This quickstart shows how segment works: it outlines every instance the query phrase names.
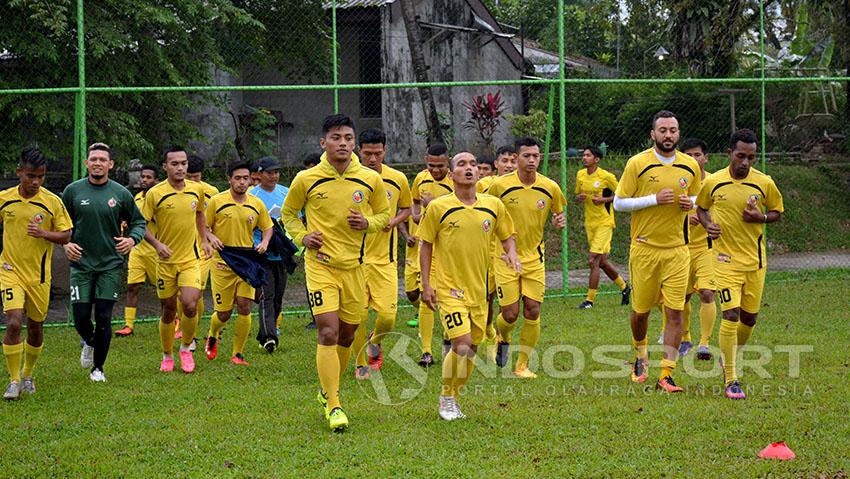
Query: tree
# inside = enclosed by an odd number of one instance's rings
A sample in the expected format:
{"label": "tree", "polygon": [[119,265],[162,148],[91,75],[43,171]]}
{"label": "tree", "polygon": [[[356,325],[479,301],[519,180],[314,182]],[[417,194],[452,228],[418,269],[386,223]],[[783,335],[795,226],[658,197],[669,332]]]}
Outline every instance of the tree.
{"label": "tree", "polygon": [[[401,10],[408,41],[415,81],[419,83],[428,83],[428,67],[425,61],[422,33],[417,20],[413,0],[400,0]],[[428,143],[443,141],[443,133],[432,92],[429,87],[417,87],[426,124]]]}

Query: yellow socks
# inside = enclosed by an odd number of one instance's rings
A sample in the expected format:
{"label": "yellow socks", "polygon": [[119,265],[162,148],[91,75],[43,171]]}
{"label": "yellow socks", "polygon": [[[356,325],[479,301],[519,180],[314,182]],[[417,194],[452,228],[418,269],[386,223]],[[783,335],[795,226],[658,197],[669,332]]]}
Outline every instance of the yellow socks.
{"label": "yellow socks", "polygon": [[457,354],[454,350],[450,350],[444,359],[442,374],[442,381],[441,396],[445,396],[456,397],[461,387],[465,386],[474,369],[474,358],[463,357]]}
{"label": "yellow socks", "polygon": [[283,312],[279,313],[276,319],[276,328],[280,329],[280,325],[282,321],[282,313]]}
{"label": "yellow socks", "polygon": [[517,370],[528,368],[528,360],[530,355],[534,349],[539,339],[541,330],[540,318],[533,320],[525,319],[521,328],[519,341],[520,345],[516,367]]}
{"label": "yellow socks", "polygon": [[136,317],[137,311],[137,307],[124,307],[125,325],[128,327],[133,328]]}
{"label": "yellow socks", "polygon": [[423,353],[432,353],[432,342],[434,323],[434,311],[427,306],[424,301],[420,301],[419,310],[419,331]]}
{"label": "yellow socks", "polygon": [[633,338],[632,341],[633,346],[636,352],[636,356],[642,358],[647,358],[648,338],[645,337],[644,339],[638,341]]}
{"label": "yellow socks", "polygon": [[714,302],[708,303],[701,303],[700,304],[699,316],[700,320],[700,346],[708,346],[710,341],[716,319],[716,305]]}
{"label": "yellow socks", "polygon": [[683,308],[682,319],[682,337],[681,341],[693,342],[692,341],[690,329],[691,321],[691,302],[687,300]]}
{"label": "yellow socks", "polygon": [[590,302],[594,302],[596,297],[597,291],[596,289],[588,289],[587,293],[586,300]]}
{"label": "yellow socks", "polygon": [[496,323],[496,327],[498,330],[501,337],[501,341],[505,343],[510,343],[512,331],[516,323],[508,323],[504,318],[501,312],[497,317]]}
{"label": "yellow socks", "polygon": [[719,331],[718,338],[719,345],[721,352],[725,373],[725,382],[728,384],[733,381],[737,380],[736,367],[736,361],[738,334],[738,322],[722,319]]}
{"label": "yellow socks", "polygon": [[461,390],[467,383],[474,369],[474,356],[472,357],[460,358],[456,378],[454,384],[454,393],[456,397],[459,394]]}
{"label": "yellow socks", "polygon": [[37,347],[30,345],[28,342],[25,346],[24,355],[24,362],[23,369],[21,375],[24,377],[31,377],[33,372],[34,367],[43,349],[43,344]]}
{"label": "yellow socks", "polygon": [[175,322],[167,323],[160,321],[159,328],[162,350],[165,355],[168,356],[172,355],[173,351],[174,336],[176,328]]}
{"label": "yellow socks", "polygon": [[12,345],[3,344],[2,346],[10,379],[10,381],[16,381],[20,382],[21,378],[21,358],[24,348],[23,342]]}
{"label": "yellow socks", "polygon": [[751,335],[755,325],[749,326],[738,320],[737,331],[737,343],[738,347],[744,346],[748,341]]}
{"label": "yellow socks", "polygon": [[672,376],[673,371],[677,365],[675,360],[662,359],[660,363],[661,370],[659,380],[664,378],[668,376]]}
{"label": "yellow socks", "polygon": [[234,337],[232,351],[232,356],[239,354],[244,354],[244,349],[251,327],[252,319],[250,314],[245,315],[241,314],[237,314],[235,327],[234,330]]}
{"label": "yellow socks", "polygon": [[618,287],[621,291],[625,290],[627,286],[626,283],[621,276],[618,276],[614,281],[614,282]]}
{"label": "yellow socks", "polygon": [[322,391],[326,395],[328,411],[332,410],[336,407],[340,407],[339,388],[340,370],[339,359],[336,345],[317,345],[316,360],[317,370]]}
{"label": "yellow socks", "polygon": [[393,329],[396,319],[395,314],[384,314],[378,313],[375,323],[374,332],[371,339],[371,343],[375,345],[380,345],[384,335]]}
{"label": "yellow socks", "polygon": [[209,337],[217,339],[220,337],[221,332],[224,328],[226,323],[221,320],[216,311],[211,317],[209,333]]}
{"label": "yellow socks", "polygon": [[347,347],[344,347],[340,345],[336,345],[336,351],[338,359],[339,368],[337,372],[339,378],[341,378],[345,371],[350,360],[351,354],[351,346]]}
{"label": "yellow socks", "polygon": [[187,347],[191,344],[194,339],[194,336],[197,329],[198,321],[198,314],[196,311],[196,315],[193,317],[186,316],[185,314],[182,314],[180,328],[181,326],[182,336],[181,341],[182,345]]}
{"label": "yellow socks", "polygon": [[368,317],[368,312],[360,323],[355,333],[353,342],[351,348],[356,355],[355,366],[365,366],[368,364],[366,360],[365,346],[367,337],[366,332],[367,327],[365,317]]}

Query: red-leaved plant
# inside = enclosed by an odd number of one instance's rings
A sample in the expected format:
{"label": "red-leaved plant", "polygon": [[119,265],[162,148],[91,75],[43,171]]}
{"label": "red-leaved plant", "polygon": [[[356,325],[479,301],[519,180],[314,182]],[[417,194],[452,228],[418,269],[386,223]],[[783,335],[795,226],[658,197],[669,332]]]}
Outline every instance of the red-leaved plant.
{"label": "red-leaved plant", "polygon": [[468,121],[464,123],[464,128],[476,131],[484,142],[486,151],[492,153],[493,137],[500,124],[504,111],[503,106],[505,105],[499,90],[495,94],[491,93],[484,95],[473,96],[470,102],[464,102],[463,105],[469,112],[471,117]]}

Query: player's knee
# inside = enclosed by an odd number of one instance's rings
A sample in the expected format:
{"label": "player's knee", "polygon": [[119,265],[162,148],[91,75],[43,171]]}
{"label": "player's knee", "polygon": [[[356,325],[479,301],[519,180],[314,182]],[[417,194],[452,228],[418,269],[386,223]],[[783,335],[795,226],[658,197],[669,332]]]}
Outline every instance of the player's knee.
{"label": "player's knee", "polygon": [[714,303],[715,301],[715,292],[712,290],[700,290],[699,293],[701,302],[704,303]]}
{"label": "player's knee", "polygon": [[731,309],[722,312],[722,317],[724,320],[736,322],[739,320],[739,315],[737,309]]}
{"label": "player's knee", "polygon": [[744,324],[751,327],[755,326],[757,318],[757,313],[751,313],[741,310],[739,320]]}
{"label": "player's knee", "polygon": [[43,322],[36,321],[29,319],[27,321],[27,334],[28,342],[34,346],[38,346],[42,344],[43,340]]}
{"label": "player's knee", "polygon": [[511,307],[505,308],[501,310],[501,314],[504,320],[509,323],[513,323],[517,320],[518,316],[518,307],[514,306],[516,307]]}
{"label": "player's knee", "polygon": [[328,325],[319,325],[317,329],[318,338],[319,344],[326,345],[334,345],[338,344],[339,333],[338,329]]}
{"label": "player's knee", "polygon": [[452,349],[457,355],[465,357],[474,354],[472,347],[471,338],[469,335],[465,335],[452,340]]}
{"label": "player's knee", "polygon": [[525,302],[523,310],[523,315],[525,319],[535,320],[539,318],[540,312],[540,303],[533,301],[528,301],[530,302]]}

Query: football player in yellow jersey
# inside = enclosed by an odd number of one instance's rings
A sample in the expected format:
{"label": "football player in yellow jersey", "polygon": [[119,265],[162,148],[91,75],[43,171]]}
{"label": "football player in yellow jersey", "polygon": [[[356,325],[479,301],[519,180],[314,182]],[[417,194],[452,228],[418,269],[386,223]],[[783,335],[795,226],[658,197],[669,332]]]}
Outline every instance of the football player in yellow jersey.
{"label": "football player in yellow jersey", "polygon": [[700,222],[713,240],[712,256],[715,260],[715,272],[722,313],[721,327],[718,334],[723,366],[726,398],[745,399],[745,393],[737,377],[735,360],[738,348],[746,344],[756,323],[764,285],[766,266],[764,235],[764,224],[780,221],[784,208],[782,196],[772,178],[751,167],[757,160],[757,140],[752,130],[742,129],[731,135],[728,151],[730,165],[708,177],[697,199],[697,212]]}
{"label": "football player in yellow jersey", "polygon": [[654,146],[630,158],[627,163],[615,194],[614,207],[616,211],[631,212],[631,242],[629,267],[632,296],[631,328],[636,355],[632,380],[641,384],[647,379],[647,330],[649,313],[662,293],[668,322],[664,334],[664,357],[661,363],[661,372],[656,388],[669,392],[682,392],[682,388],[675,385],[671,375],[675,367],[682,334],[682,310],[688,288],[689,258],[688,247],[688,214],[701,184],[700,167],[694,159],[677,151],[680,124],[673,113],[663,110],[653,115],[651,134]]}
{"label": "football player in yellow jersey", "polygon": [[560,230],[567,225],[564,211],[565,199],[560,187],[553,181],[537,172],[541,157],[539,141],[526,137],[517,140],[514,145],[517,153],[518,167],[515,172],[498,178],[489,188],[488,193],[500,199],[513,219],[517,232],[516,241],[518,253],[522,266],[522,272],[513,271],[497,261],[495,269],[500,310],[496,323],[500,337],[497,349],[496,364],[501,367],[507,365],[512,332],[518,318],[521,299],[524,320],[520,335],[520,348],[514,374],[521,378],[535,378],[536,374],[528,369],[528,360],[540,337],[540,307],[544,299],[545,285],[544,229],[551,212],[553,225]]}
{"label": "football player in yellow jersey", "polygon": [[205,347],[206,357],[210,360],[216,358],[220,333],[231,316],[234,303],[236,304],[237,316],[231,358],[232,364],[243,365],[249,364],[244,357],[244,349],[251,327],[251,306],[255,296],[255,289],[232,270],[222,258],[219,252],[225,247],[242,248],[253,248],[253,235],[255,228],[262,232],[261,241],[254,249],[260,254],[265,253],[272,234],[272,220],[265,205],[258,197],[246,194],[251,182],[250,165],[246,162],[234,162],[229,165],[227,170],[229,189],[212,197],[206,209],[207,239],[215,250],[213,261],[215,267],[211,272],[212,289],[215,313],[211,318],[210,328]]}
{"label": "football player in yellow jersey", "polygon": [[514,225],[503,203],[488,194],[477,195],[475,187],[478,173],[475,157],[469,153],[460,153],[451,159],[451,175],[456,189],[453,194],[440,197],[431,202],[420,223],[422,287],[422,301],[434,309],[439,309],[445,335],[451,342],[451,348],[445,358],[442,373],[442,384],[439,399],[439,416],[446,421],[465,418],[457,403],[457,396],[465,385],[474,369],[474,360],[478,346],[484,338],[486,323],[487,293],[486,281],[488,265],[493,259],[490,249],[491,236],[495,235],[502,244],[508,269],[522,271],[514,239]]}
{"label": "football player in yellow jersey", "polygon": [[[382,348],[381,343],[385,334],[393,328],[396,319],[398,296],[398,241],[396,235],[396,226],[406,241],[408,235],[405,224],[409,216],[412,202],[407,179],[403,173],[384,164],[386,152],[386,135],[379,129],[367,129],[359,134],[358,144],[363,164],[379,173],[383,181],[388,198],[390,221],[383,230],[367,234],[363,268],[364,272],[366,295],[368,304],[356,333],[353,348],[356,359],[355,378],[360,379],[368,379],[371,375],[370,370],[380,370],[383,362]],[[368,336],[368,347],[366,332],[369,306],[377,313],[374,329]]]}
{"label": "football player in yellow jersey", "polygon": [[[18,185],[0,192],[0,219],[4,232],[3,250],[0,254],[0,289],[7,324],[2,346],[10,381],[2,396],[6,400],[18,400],[22,391],[31,394],[35,392],[33,369],[43,349],[43,324],[48,308],[51,279],[51,260],[55,244],[64,244],[70,241],[72,222],[60,198],[42,187],[46,172],[47,160],[37,148],[27,148],[22,151],[16,171],[20,181]],[[21,331],[25,315],[27,328],[26,348],[23,343]]]}
{"label": "football player in yellow jersey", "polygon": [[[689,283],[683,313],[683,333],[679,351],[680,357],[688,354],[693,345],[690,332],[690,325],[691,307],[690,300],[694,291],[698,292],[700,300],[700,308],[699,312],[701,333],[697,355],[698,360],[712,360],[712,355],[708,346],[716,319],[714,260],[712,253],[712,242],[706,231],[699,222],[696,211],[689,213],[689,240],[688,244],[690,260]],[[703,180],[707,177],[707,173],[704,168],[708,160],[707,145],[703,140],[696,138],[687,138],[680,146],[680,151],[694,158],[700,166]],[[662,308],[662,332],[666,324],[666,317]],[[663,334],[659,343],[663,345]]]}
{"label": "football player in yellow jersey", "polygon": [[613,194],[617,187],[617,180],[615,175],[597,166],[603,155],[601,150],[594,146],[586,146],[583,150],[582,160],[585,168],[577,172],[575,192],[577,202],[584,204],[584,222],[589,249],[589,263],[590,268],[588,292],[585,300],[578,305],[578,309],[589,309],[593,307],[598,286],[601,269],[621,290],[621,305],[629,305],[630,288],[608,260],[615,223],[614,212],[612,208]]}
{"label": "football player in yellow jersey", "polygon": [[[482,155],[477,159],[478,163],[477,165],[479,174],[479,181],[484,178],[493,176],[496,172],[495,167],[495,157],[488,155]],[[476,190],[478,187],[478,183],[476,183]]]}
{"label": "football player in yellow jersey", "polygon": [[[188,162],[188,156],[182,147],[174,146],[167,149],[164,154],[163,168],[168,178],[151,188],[145,196],[142,213],[146,220],[156,224],[156,237],[149,229],[144,239],[154,246],[159,257],[157,272],[157,293],[161,301],[162,311],[159,329],[163,355],[160,370],[168,373],[174,369],[173,349],[178,290],[182,307],[181,328],[183,333],[179,353],[182,371],[192,373],[195,365],[190,347],[198,324],[197,303],[201,297],[200,258],[212,257],[212,250],[206,238],[206,224],[204,212],[204,193],[200,183],[185,179]],[[198,245],[198,236],[202,237],[200,251]]]}
{"label": "football player in yellow jersey", "polygon": [[[351,344],[366,307],[365,279],[362,266],[367,234],[382,230],[389,223],[389,210],[385,187],[379,174],[361,164],[353,152],[356,135],[353,121],[348,116],[337,114],[324,118],[320,143],[324,153],[319,165],[299,173],[292,182],[282,210],[281,219],[296,245],[304,245],[306,279],[311,309],[317,323],[318,339],[316,362],[321,389],[317,398],[323,407],[331,429],[337,431],[347,429],[349,421],[340,404],[339,383],[351,356]],[[307,221],[306,228],[299,215],[303,208]]]}
{"label": "football player in yellow jersey", "polygon": [[[212,197],[220,192],[217,188],[203,181],[203,171],[205,167],[205,163],[204,159],[197,155],[192,154],[188,158],[188,164],[187,168],[186,179],[200,183],[202,187],[204,195],[204,210]],[[207,288],[208,281],[210,277],[210,270],[213,262],[212,258],[202,258],[200,262],[201,288],[201,295],[197,304],[197,317],[199,322],[205,312],[205,302],[203,293]],[[178,318],[175,340],[182,338],[182,331],[179,327],[179,319],[182,313],[180,302],[178,302],[177,318]],[[195,343],[194,338],[190,346],[191,350],[195,351]],[[198,248],[201,248],[201,238],[198,238]]]}
{"label": "football player in yellow jersey", "polygon": [[[419,256],[417,226],[428,204],[434,199],[453,192],[452,180],[448,174],[449,168],[449,159],[447,146],[442,143],[434,143],[428,147],[425,157],[426,169],[415,176],[411,189],[413,203],[409,227],[409,233],[412,238],[407,244],[405,270],[405,288],[409,300],[416,305],[420,295],[421,285],[421,276],[418,261]],[[418,302],[418,308],[420,341],[423,353],[418,362],[421,367],[430,367],[434,362],[432,354],[432,342],[434,322],[434,312],[426,303]]]}
{"label": "football player in yellow jersey", "polygon": [[[128,262],[127,283],[127,292],[124,311],[125,323],[124,327],[114,332],[115,335],[121,337],[133,335],[134,322],[136,318],[139,295],[139,291],[146,278],[152,285],[156,285],[156,274],[158,259],[156,251],[148,242],[142,240],[130,253]],[[135,196],[134,200],[137,207],[141,212],[146,192],[157,183],[158,169],[155,165],[145,165],[141,168],[139,185],[141,189]],[[148,223],[147,229],[155,228],[154,224]]]}

